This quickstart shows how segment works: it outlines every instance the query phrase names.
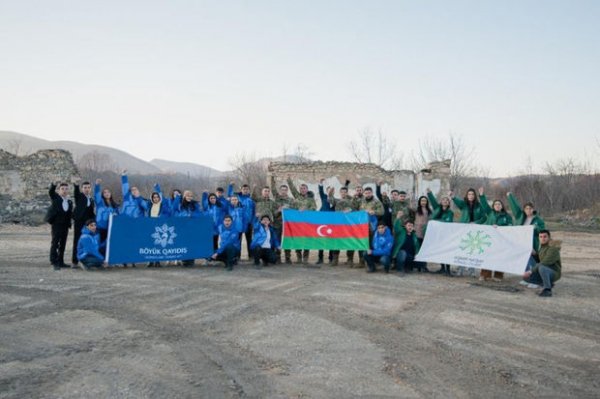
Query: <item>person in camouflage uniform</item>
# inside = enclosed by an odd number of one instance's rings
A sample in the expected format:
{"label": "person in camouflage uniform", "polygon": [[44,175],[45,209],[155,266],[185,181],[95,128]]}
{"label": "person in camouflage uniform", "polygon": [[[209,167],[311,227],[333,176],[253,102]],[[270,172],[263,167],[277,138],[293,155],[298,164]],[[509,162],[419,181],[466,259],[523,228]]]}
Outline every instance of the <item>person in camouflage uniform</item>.
{"label": "person in camouflage uniform", "polygon": [[408,220],[415,221],[415,210],[410,207],[410,202],[405,191],[392,190],[392,198],[391,209],[392,225],[396,225],[395,224],[396,219],[400,218],[402,222],[401,224],[404,225]]}
{"label": "person in camouflage uniform", "polygon": [[[301,211],[306,210],[317,210],[316,203],[314,196],[310,196],[308,192],[308,186],[305,184],[301,184],[298,191],[295,186],[291,178],[288,175],[287,182],[290,190],[295,200],[294,203],[294,208]],[[303,249],[305,250],[296,250],[297,262],[307,264],[309,257],[309,250]]]}
{"label": "person in camouflage uniform", "polygon": [[[259,222],[264,215],[269,216],[270,220],[275,220],[275,216],[277,213],[278,207],[276,202],[271,197],[271,190],[267,185],[262,189],[260,197],[253,198],[255,205],[255,218],[253,222],[253,225]],[[279,230],[273,226],[275,230],[278,234],[280,239],[281,233],[281,223],[279,226]]]}
{"label": "person in camouflage uniform", "polygon": [[[364,210],[368,213],[369,217],[369,244],[371,245],[372,238],[375,231],[376,231],[379,220],[384,214],[383,204],[378,200],[374,197],[372,188],[367,186],[364,190],[364,194],[359,206],[359,210]],[[365,263],[364,258],[364,251],[359,251],[359,267],[364,267]]]}
{"label": "person in camouflage uniform", "polygon": [[[345,186],[340,188],[340,199],[334,197],[334,189],[332,186],[328,191],[328,201],[331,207],[337,212],[351,212],[357,210],[354,206],[354,198],[349,195],[347,185],[350,183],[347,181]],[[353,264],[354,250],[346,250],[347,260],[347,264],[352,267]],[[332,265],[337,265],[339,260],[339,255],[340,251],[334,251],[333,256]]]}
{"label": "person in camouflage uniform", "polygon": [[[289,208],[290,209],[295,209],[294,201],[289,195],[289,189],[287,185],[283,184],[279,186],[278,191],[276,191],[276,185],[274,177],[272,177],[271,186],[274,192],[276,192],[275,199],[276,206],[275,219],[273,219],[273,226],[278,236],[278,238],[282,243],[282,230],[283,224],[282,215],[283,209]],[[285,264],[291,264],[291,250],[287,249],[283,251],[285,256]],[[279,256],[281,256],[281,252],[280,250]]]}

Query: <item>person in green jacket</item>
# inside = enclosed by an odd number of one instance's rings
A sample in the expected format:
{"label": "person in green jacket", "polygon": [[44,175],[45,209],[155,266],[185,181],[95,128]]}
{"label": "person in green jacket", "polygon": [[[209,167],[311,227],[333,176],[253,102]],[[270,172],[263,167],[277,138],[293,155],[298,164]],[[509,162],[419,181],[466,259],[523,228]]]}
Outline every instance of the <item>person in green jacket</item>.
{"label": "person in green jacket", "polygon": [[415,266],[420,273],[426,265],[426,262],[418,262],[414,261],[415,256],[419,253],[420,246],[414,227],[414,223],[410,220],[406,220],[403,225],[402,218],[397,218],[394,227],[394,244],[392,252],[392,258],[395,258],[395,265],[396,269],[401,275],[405,272],[411,272]]}
{"label": "person in green jacket", "polygon": [[[475,189],[469,188],[463,200],[455,197],[450,191],[449,196],[460,211],[459,223],[464,223],[484,224],[486,221],[486,215],[477,197]],[[471,277],[475,277],[475,268],[466,268],[461,265],[458,269],[458,276],[462,276],[466,271]]]}
{"label": "person in green jacket", "polygon": [[522,208],[514,195],[510,191],[507,195],[510,208],[515,220],[515,225],[533,225],[534,228],[532,253],[528,262],[526,270],[530,270],[539,260],[537,250],[539,247],[539,232],[545,229],[545,222],[537,213],[532,202],[527,202]]}
{"label": "person in green jacket", "polygon": [[[500,226],[513,226],[513,220],[511,215],[506,212],[504,205],[501,200],[497,199],[494,200],[491,208],[489,205],[486,197],[484,193],[484,188],[479,188],[479,196],[482,207],[487,215],[486,224],[491,225],[495,227]],[[503,272],[494,271],[486,269],[481,269],[479,280],[490,280],[488,279],[502,280],[504,276]]]}
{"label": "person in green jacket", "polygon": [[536,264],[531,271],[524,272],[524,279],[534,288],[543,284],[543,289],[538,295],[542,297],[548,297],[552,296],[552,290],[554,283],[560,279],[562,266],[560,254],[561,242],[556,240],[551,240],[551,235],[549,231],[544,229],[539,232],[539,236],[540,246],[538,252],[540,262]]}
{"label": "person in green jacket", "polygon": [[[450,198],[445,196],[441,198],[439,203],[429,188],[425,191],[427,191],[427,196],[430,202],[433,209],[433,213],[431,219],[432,220],[448,223],[452,223],[454,220],[454,213],[451,209],[451,203]],[[441,264],[441,269],[435,273],[440,274],[444,274],[452,278],[451,268],[449,264]],[[424,234],[426,234],[426,225],[425,230]]]}

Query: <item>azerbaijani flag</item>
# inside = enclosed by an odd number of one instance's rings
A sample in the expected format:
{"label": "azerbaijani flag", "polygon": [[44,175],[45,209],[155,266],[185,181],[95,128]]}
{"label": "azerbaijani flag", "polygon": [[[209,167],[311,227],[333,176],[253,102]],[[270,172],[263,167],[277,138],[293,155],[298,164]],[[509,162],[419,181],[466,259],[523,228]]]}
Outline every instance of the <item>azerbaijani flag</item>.
{"label": "azerbaijani flag", "polygon": [[313,249],[336,250],[369,250],[369,232],[368,215],[366,211],[360,211],[344,213],[340,212],[301,211],[288,209],[283,209],[283,228],[282,249]]}

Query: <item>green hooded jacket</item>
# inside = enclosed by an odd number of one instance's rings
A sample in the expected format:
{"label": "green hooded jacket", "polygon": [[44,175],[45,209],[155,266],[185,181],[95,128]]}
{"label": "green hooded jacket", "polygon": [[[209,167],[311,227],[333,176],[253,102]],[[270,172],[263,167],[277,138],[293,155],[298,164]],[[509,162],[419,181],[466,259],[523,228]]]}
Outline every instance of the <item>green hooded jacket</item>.
{"label": "green hooded jacket", "polygon": [[[394,224],[394,244],[392,253],[392,257],[395,258],[398,254],[408,236],[406,229],[402,223],[403,222],[398,218]],[[414,230],[411,235],[413,242],[415,250],[415,255],[420,251],[420,245]]]}
{"label": "green hooded jacket", "polygon": [[[457,207],[458,207],[461,212],[459,222],[462,223],[469,223],[469,208],[466,202],[462,199],[453,196],[452,200]],[[486,215],[480,203],[474,208],[474,224],[485,224],[486,220]]]}
{"label": "green hooded jacket", "polygon": [[[515,196],[511,193],[509,193],[508,198],[508,203],[515,219],[515,225],[524,225],[527,218],[521,206]],[[533,248],[537,250],[539,246],[539,231],[545,229],[545,222],[541,217],[536,214],[535,213],[530,224],[534,226],[533,243]]]}

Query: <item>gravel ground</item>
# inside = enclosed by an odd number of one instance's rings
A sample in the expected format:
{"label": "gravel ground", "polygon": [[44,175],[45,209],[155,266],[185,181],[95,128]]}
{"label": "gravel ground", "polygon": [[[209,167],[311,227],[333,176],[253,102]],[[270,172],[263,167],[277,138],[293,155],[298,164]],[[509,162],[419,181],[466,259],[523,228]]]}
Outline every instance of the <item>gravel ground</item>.
{"label": "gravel ground", "polygon": [[245,261],[230,273],[217,266],[112,269],[108,271],[52,270],[48,263],[49,229],[2,225],[0,229],[0,398],[82,398],[102,397],[131,398],[345,398],[362,397],[385,398],[496,398],[516,397],[597,398],[600,391],[600,254],[599,235],[580,233],[556,233],[556,238],[563,239],[563,278],[557,284],[552,298],[538,298],[535,291],[518,286],[518,276],[511,276],[501,283],[481,283],[469,278],[448,278],[432,274],[388,275],[344,267],[284,265],[257,270]]}

